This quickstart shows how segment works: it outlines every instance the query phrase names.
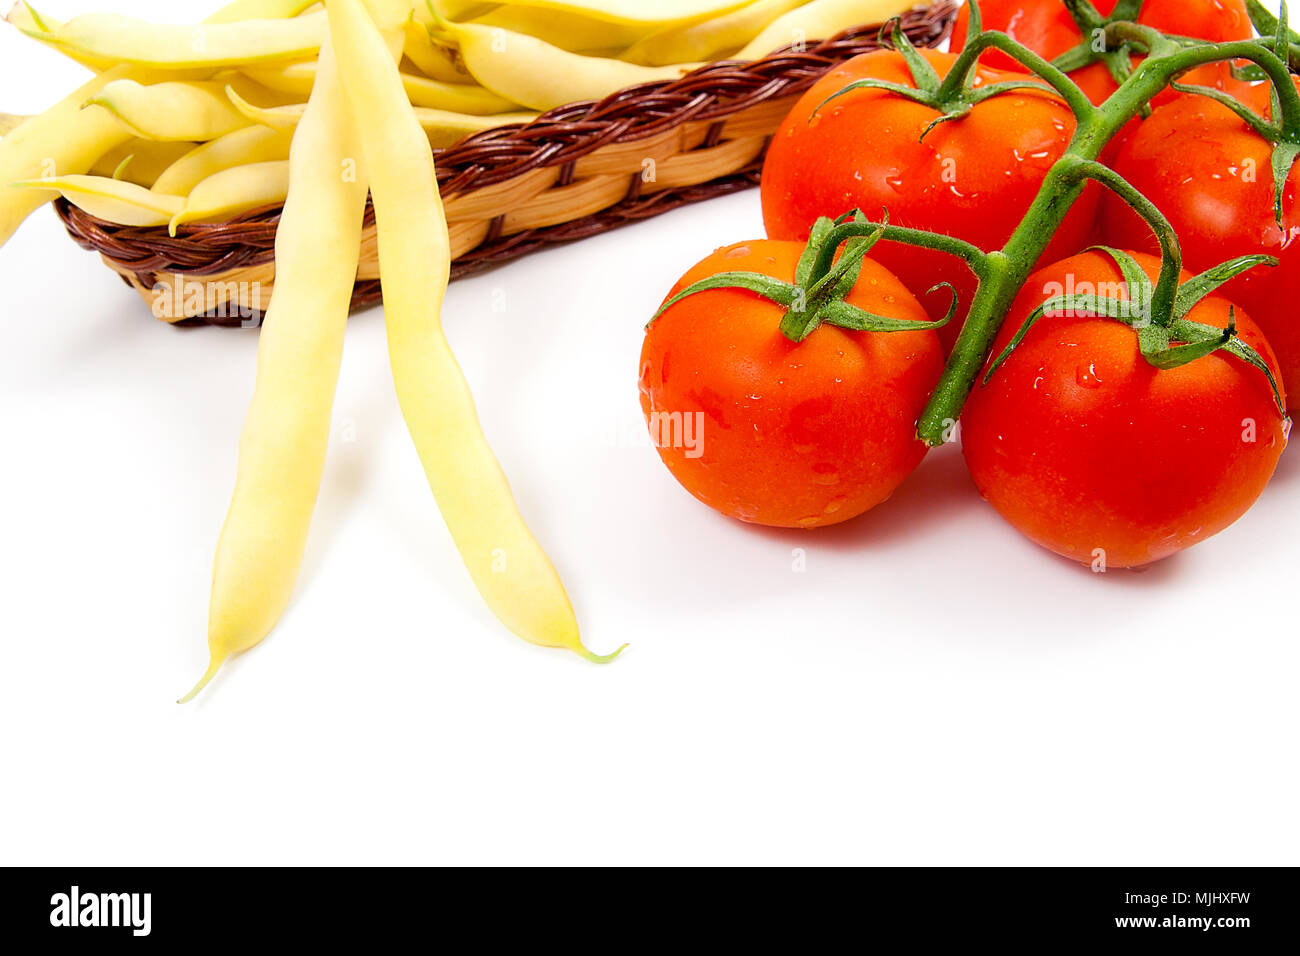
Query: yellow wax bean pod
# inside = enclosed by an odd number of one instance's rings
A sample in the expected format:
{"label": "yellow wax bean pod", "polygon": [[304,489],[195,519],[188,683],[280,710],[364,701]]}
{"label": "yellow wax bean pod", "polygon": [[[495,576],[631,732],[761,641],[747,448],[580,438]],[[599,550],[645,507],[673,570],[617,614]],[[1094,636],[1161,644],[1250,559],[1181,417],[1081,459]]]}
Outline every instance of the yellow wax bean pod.
{"label": "yellow wax bean pod", "polygon": [[[410,73],[402,72],[402,81],[409,100],[414,106],[480,115],[489,115],[518,109],[518,105],[482,87],[463,83],[446,83]],[[310,94],[317,70],[316,62],[304,62],[276,68],[250,68],[244,71],[247,76],[263,86],[276,91],[304,97]]]}
{"label": "yellow wax bean pod", "polygon": [[519,110],[520,105],[483,87],[475,85],[443,82],[403,72],[402,81],[409,100],[414,106],[484,116]]}
{"label": "yellow wax bean pod", "polygon": [[470,391],[442,332],[440,314],[450,269],[449,238],[430,148],[407,103],[395,62],[358,0],[328,0],[327,5],[343,84],[371,178],[370,189],[376,212],[378,250],[391,364],[400,405],[436,499],[472,579],[492,612],[516,635],[539,645],[567,648],[594,660],[602,660],[582,646],[574,613],[556,571],[521,518],[506,479],[481,430]]}
{"label": "yellow wax bean pod", "polygon": [[95,72],[103,72],[117,65],[115,61],[89,56],[81,55],[74,51],[62,48],[53,42],[53,33],[62,26],[62,22],[38,13],[26,3],[19,1],[11,7],[5,18],[8,22],[27,36],[56,50],[65,56]]}
{"label": "yellow wax bean pod", "polygon": [[807,4],[811,0],[759,0],[713,20],[671,28],[658,32],[630,46],[620,57],[631,62],[654,66],[671,64],[691,60],[710,61],[743,48],[779,17]]}
{"label": "yellow wax bean pod", "polygon": [[166,82],[145,85],[132,80],[120,80],[108,85],[98,94],[87,101],[87,106],[99,106],[111,112],[138,138],[162,141],[210,141],[248,125],[248,120],[226,95],[226,85],[218,81],[190,82]]}
{"label": "yellow wax bean pod", "polygon": [[546,110],[572,102],[601,99],[623,88],[643,83],[677,78],[700,64],[663,67],[648,67],[610,58],[585,56],[567,51],[531,36],[474,24],[459,24],[446,20],[445,25],[458,44],[462,56],[471,74],[484,86],[501,96],[535,110]]}
{"label": "yellow wax bean pod", "polygon": [[183,208],[184,200],[179,197],[156,194],[134,183],[103,177],[84,175],[72,175],[62,177],[15,183],[14,187],[22,189],[45,190],[60,194],[70,202],[95,217],[124,226],[151,227],[165,225]]}
{"label": "yellow wax bean pod", "polygon": [[288,604],[297,581],[325,463],[333,404],[353,286],[358,266],[367,181],[328,39],[320,55],[320,78],[292,146],[289,195],[276,234],[276,288],[259,337],[257,382],[240,439],[238,477],[215,557],[208,630],[210,664],[198,684],[181,702],[191,700],[213,677],[227,658],[258,644],[275,626]]}
{"label": "yellow wax bean pod", "polygon": [[[728,13],[753,0],[621,0],[513,0],[504,6],[518,9],[529,8],[555,13],[579,16],[612,24],[639,27],[653,30],[706,20]],[[428,0],[436,15],[447,19],[464,20],[466,15],[455,13],[447,0]]]}
{"label": "yellow wax bean pod", "polygon": [[201,182],[216,174],[238,166],[286,160],[290,156],[291,137],[288,133],[259,125],[250,126],[196,147],[178,158],[159,174],[152,187],[156,192],[186,197]]}
{"label": "yellow wax bean pod", "polygon": [[883,22],[913,6],[916,0],[815,0],[776,19],[747,45],[734,55],[735,59],[748,60],[759,59],[787,45],[828,38],[854,26]]}
{"label": "yellow wax bean pod", "polygon": [[560,11],[524,7],[508,4],[466,21],[476,25],[502,29],[531,36],[572,52],[591,53],[624,49],[646,36],[653,28],[648,26],[613,23]]}
{"label": "yellow wax bean pod", "polygon": [[0,137],[7,135],[15,130],[32,117],[21,115],[0,113]]}
{"label": "yellow wax bean pod", "polygon": [[113,14],[84,14],[69,21],[48,35],[49,41],[73,54],[162,69],[218,68],[268,62],[300,60],[317,54],[324,29],[324,12],[317,12],[290,19],[272,19],[193,25],[156,24]]}
{"label": "yellow wax bean pod", "polygon": [[214,174],[196,185],[185,201],[184,206],[169,221],[169,233],[174,236],[180,224],[194,222],[220,222],[247,211],[284,202],[289,188],[290,166],[288,161],[258,163],[233,167]]}
{"label": "yellow wax bean pod", "polygon": [[317,4],[320,0],[235,0],[204,21],[211,24],[221,24],[252,20],[279,19],[290,19],[298,16]]}
{"label": "yellow wax bean pod", "polygon": [[121,179],[149,188],[153,188],[159,176],[184,155],[196,148],[197,144],[190,142],[158,142],[136,139],[123,144],[105,154],[90,168],[90,175]]}
{"label": "yellow wax bean pod", "polygon": [[[6,16],[6,20],[26,35],[96,73],[103,73],[115,67],[123,65],[120,60],[94,56],[59,44],[56,40],[57,31],[63,26],[62,22],[38,13],[23,1],[14,5]],[[205,79],[210,76],[211,70],[173,71],[175,75],[168,78],[193,79]]]}
{"label": "yellow wax bean pod", "polygon": [[307,109],[305,104],[296,104],[273,107],[262,107],[248,102],[232,87],[227,87],[225,92],[228,100],[246,119],[266,127],[283,132],[292,133]]}
{"label": "yellow wax bean pod", "polygon": [[[434,0],[439,16],[457,20],[470,20],[502,5],[498,3],[486,2],[482,0]],[[434,25],[434,15],[430,12],[432,5],[424,0],[414,0],[414,18],[427,26]]]}
{"label": "yellow wax bean pod", "polygon": [[529,122],[539,116],[537,112],[524,111],[498,114],[490,116],[480,116],[440,110],[417,108],[413,111],[429,142],[434,149],[446,149],[472,134],[510,124]]}
{"label": "yellow wax bean pod", "polygon": [[0,247],[6,242],[25,218],[57,194],[47,191],[14,188],[8,184],[20,181],[84,174],[108,151],[133,137],[112,114],[100,108],[82,109],[84,102],[115,77],[128,75],[124,68],[95,78],[45,113],[29,120],[0,140]]}
{"label": "yellow wax bean pod", "polygon": [[[46,112],[27,121],[22,127],[0,140],[0,246],[4,245],[24,219],[55,195],[53,191],[10,188],[9,184],[17,181],[86,173],[104,154],[133,137],[110,112],[99,108],[83,109],[85,102],[96,95],[109,83],[122,79],[150,80],[154,74],[124,66],[117,66],[86,83]],[[232,7],[227,7],[213,15],[217,19]]]}
{"label": "yellow wax bean pod", "polygon": [[[471,134],[513,123],[526,123],[539,116],[537,112],[523,111],[484,116],[423,108],[413,108],[413,112],[431,146],[440,149],[448,147]],[[302,104],[268,108],[257,107],[244,101],[233,91],[227,92],[236,106],[247,118],[267,128],[285,133],[291,132],[302,118],[305,108]]]}
{"label": "yellow wax bean pod", "polygon": [[455,52],[449,47],[433,40],[424,24],[414,19],[405,25],[404,54],[412,65],[427,77],[446,83],[475,84],[474,80],[458,60]]}

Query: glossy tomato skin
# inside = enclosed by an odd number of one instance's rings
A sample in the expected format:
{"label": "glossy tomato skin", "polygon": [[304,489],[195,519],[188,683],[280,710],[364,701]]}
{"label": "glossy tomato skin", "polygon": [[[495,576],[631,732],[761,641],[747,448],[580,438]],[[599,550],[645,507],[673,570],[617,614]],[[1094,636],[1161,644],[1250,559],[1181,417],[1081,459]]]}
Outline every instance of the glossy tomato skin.
{"label": "glossy tomato skin", "polygon": [[[843,95],[812,116],[825,100],[856,79],[875,78],[912,86],[911,76],[900,53],[880,51],[858,57],[827,74],[798,102],[776,133],[765,164],[762,186],[763,213],[770,238],[804,239],[819,216],[837,217],[856,207],[875,219],[887,208],[892,223],[952,235],[990,251],[1004,246],[1032,203],[1049,169],[1064,152],[1076,128],[1072,113],[1050,90],[1015,92],[985,100],[964,118],[940,124],[921,142],[921,134],[939,115],[933,110],[886,91],[862,89]],[[941,319],[952,300],[947,293],[925,294],[940,281],[950,282],[958,289],[964,310],[977,286],[965,264],[952,256],[893,243],[881,243],[871,253],[924,302],[932,317]],[[1090,187],[1072,209],[1044,257],[1047,262],[1073,253],[1089,244],[1100,193]],[[945,76],[956,57],[928,50],[921,53]],[[958,320],[939,333],[948,348],[961,327]],[[981,84],[1005,79],[998,71],[980,70]]]}
{"label": "glossy tomato skin", "polygon": [[[1249,510],[1271,478],[1286,442],[1286,427],[1264,374],[1221,352],[1173,370],[1156,370],[1141,356],[1134,330],[1111,319],[1049,315],[1039,321],[987,385],[977,386],[964,412],[961,429],[964,455],[977,488],[1002,516],[1033,541],[1071,560],[1113,568],[1138,567],[1157,561],[1222,531]],[[1102,252],[1088,252],[1036,272],[1012,308],[992,355],[999,355],[1051,284],[1079,288],[1084,283],[1118,283],[1123,279],[1113,260]],[[1226,327],[1229,302],[1210,296],[1188,317],[1195,322]],[[1262,333],[1246,314],[1237,311],[1239,333],[1275,368],[1275,359]],[[1153,280],[1160,264],[1153,256],[1136,256]]]}
{"label": "glossy tomato skin", "polygon": [[[1082,36],[1061,0],[983,0],[980,5],[985,29],[1004,32],[1045,59],[1053,60],[1084,42]],[[1249,39],[1253,33],[1244,0],[1146,0],[1137,21],[1169,33],[1216,42]],[[1093,63],[1069,74],[1094,104],[1100,105],[1119,88],[1105,63]],[[1235,85],[1229,64],[1212,64],[1192,70],[1181,78],[1181,82],[1229,90]],[[965,47],[969,23],[969,4],[961,8],[952,34],[951,49],[958,53]],[[1142,122],[1135,117],[1103,152],[1103,160],[1109,163]],[[1000,51],[989,51],[980,60],[989,66],[1010,71],[1024,71],[1024,67]],[[1153,106],[1171,102],[1183,95],[1168,88],[1153,99]],[[1112,14],[1117,0],[1094,0],[1094,5],[1103,16]],[[1144,58],[1135,56],[1134,67]]]}
{"label": "glossy tomato skin", "polygon": [[[684,298],[653,322],[644,341],[640,374],[641,405],[663,461],[686,490],[717,511],[746,522],[785,528],[813,528],[847,521],[885,501],[922,460],[926,450],[915,434],[916,422],[942,370],[942,352],[933,330],[891,333],[850,332],[823,324],[797,345],[778,331],[784,309],[750,291],[720,288]],[[688,272],[664,301],[693,283],[719,272],[752,271],[792,282],[802,244],[759,239],[719,249]],[[878,314],[925,322],[927,313],[901,283],[883,267],[869,259],[847,302]],[[680,420],[696,423],[697,448],[669,436],[669,424]]]}
{"label": "glossy tomato skin", "polygon": [[[1271,146],[1224,106],[1203,97],[1189,97],[1156,110],[1115,160],[1116,169],[1169,218],[1180,239],[1186,267],[1197,273],[1237,256],[1261,253],[1277,257],[1281,263],[1275,268],[1259,266],[1223,287],[1221,293],[1244,308],[1261,326],[1277,354],[1289,393],[1300,397],[1300,319],[1293,298],[1300,289],[1300,208],[1296,203],[1300,172],[1294,168],[1285,186],[1282,227],[1274,220]],[[1106,244],[1155,252],[1157,248],[1151,229],[1121,201],[1107,196],[1101,218],[1101,234]],[[1254,108],[1268,113],[1268,90],[1262,87],[1238,96]]]}
{"label": "glossy tomato skin", "polygon": [[[982,0],[980,6],[985,30],[1003,32],[1049,61],[1080,45],[1084,39],[1061,0]],[[1244,0],[1145,0],[1137,21],[1168,33],[1215,42],[1249,39],[1253,34]],[[1076,78],[1096,104],[1102,101],[1118,88],[1103,64],[1094,64],[1079,72],[1084,75]],[[952,33],[951,48],[955,53],[964,49],[969,29],[969,7],[967,3],[960,11]],[[980,60],[995,68],[1014,71],[1025,70],[1014,59],[999,51],[989,51]],[[1196,72],[1184,82],[1205,82],[1229,71],[1216,65],[1212,70]],[[1104,16],[1111,15],[1117,0],[1093,0],[1094,7]],[[1177,95],[1168,91],[1163,97],[1168,98]]]}

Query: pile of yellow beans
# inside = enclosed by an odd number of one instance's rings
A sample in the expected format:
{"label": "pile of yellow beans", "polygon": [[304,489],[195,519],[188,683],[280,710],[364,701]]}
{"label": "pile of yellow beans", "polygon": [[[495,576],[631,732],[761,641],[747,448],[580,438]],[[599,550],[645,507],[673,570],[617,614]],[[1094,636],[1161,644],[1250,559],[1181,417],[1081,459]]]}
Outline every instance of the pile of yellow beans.
{"label": "pile of yellow beans", "polygon": [[478,591],[505,627],[534,644],[570,649],[596,662],[612,659],[587,651],[559,576],[517,511],[507,480],[480,429],[472,397],[442,332],[440,313],[451,265],[448,231],[434,171],[434,151],[482,129],[523,121],[557,105],[602,97],[630,85],[679,76],[705,61],[726,57],[753,59],[780,47],[886,18],[911,4],[897,0],[521,0],[507,3],[431,0],[236,0],[197,26],[162,25],[95,13],[61,23],[21,3],[6,17],[13,26],[89,68],[95,77],[44,114],[28,117],[0,113],[0,246],[41,205],[60,195],[100,219],[127,226],[179,228],[186,223],[221,221],[251,209],[281,203],[273,295],[260,332],[257,382],[240,441],[238,479],[215,559],[208,639],[211,666],[184,701],[199,693],[231,655],[255,646],[275,627],[295,587],[321,479],[367,198],[374,204],[390,360],[399,403],[434,495]]}

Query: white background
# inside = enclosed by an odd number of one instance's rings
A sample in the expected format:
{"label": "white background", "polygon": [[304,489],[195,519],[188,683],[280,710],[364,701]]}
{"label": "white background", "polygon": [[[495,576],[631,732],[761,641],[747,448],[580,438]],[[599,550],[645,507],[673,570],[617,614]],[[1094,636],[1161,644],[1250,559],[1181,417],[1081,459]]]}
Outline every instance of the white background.
{"label": "white background", "polygon": [[[358,316],[349,329],[331,454],[297,599],[273,637],[230,665],[196,704],[174,704],[203,670],[210,561],[234,478],[236,442],[255,374],[254,332],[170,329],[42,209],[0,253],[0,833],[0,862],[19,864],[477,863],[1287,864],[1299,862],[1295,592],[1300,552],[1300,456],[1291,451],[1261,504],[1229,532],[1146,573],[1090,574],[1027,543],[979,499],[954,448],[934,453],[891,503],[847,527],[816,533],[765,532],[718,517],[681,490],[642,440],[636,376],[643,324],[678,274],[719,244],[762,235],[757,192],[748,192],[525,260],[452,286],[445,321],[524,512],[564,575],[592,648],[633,647],[606,668],[522,643],[499,628],[479,601],[445,533],[395,405],[378,310]],[[78,70],[6,28],[0,32],[0,110],[35,112],[78,84]],[[112,0],[117,10],[184,20],[181,4]],[[63,17],[98,5],[88,0],[50,0],[47,10]],[[807,573],[791,571],[795,548],[807,549]]]}

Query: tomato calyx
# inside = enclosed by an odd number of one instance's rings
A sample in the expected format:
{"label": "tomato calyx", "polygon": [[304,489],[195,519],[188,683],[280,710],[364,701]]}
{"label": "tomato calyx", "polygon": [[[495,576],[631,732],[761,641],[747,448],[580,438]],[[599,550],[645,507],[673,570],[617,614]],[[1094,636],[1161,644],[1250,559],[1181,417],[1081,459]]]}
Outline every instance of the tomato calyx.
{"label": "tomato calyx", "polygon": [[901,17],[892,18],[881,30],[880,39],[882,47],[891,46],[902,56],[913,79],[913,86],[872,78],[859,79],[848,84],[821,103],[812,113],[810,122],[832,101],[860,89],[884,90],[934,110],[940,115],[923,130],[919,138],[922,142],[939,125],[968,116],[977,104],[996,96],[1024,89],[1044,90],[1043,83],[1032,77],[1021,80],[1009,80],[975,87],[979,54],[989,47],[988,38],[999,37],[1009,41],[1005,34],[984,34],[978,2],[971,1],[968,47],[945,78],[941,78],[929,61],[919,52],[902,30]]}
{"label": "tomato calyx", "polygon": [[1270,384],[1279,413],[1285,417],[1285,408],[1276,379],[1264,358],[1251,346],[1238,337],[1234,309],[1230,308],[1228,326],[1224,329],[1188,320],[1187,315],[1208,296],[1237,276],[1260,265],[1277,266],[1277,259],[1264,255],[1249,255],[1232,259],[1176,286],[1171,310],[1162,316],[1155,311],[1156,287],[1131,254],[1106,246],[1091,247],[1113,259],[1121,274],[1121,295],[1103,295],[1096,291],[1065,293],[1047,298],[1027,318],[1005,348],[990,365],[983,380],[986,385],[1034,327],[1047,313],[1108,318],[1134,329],[1143,358],[1156,369],[1168,370],[1180,367],[1222,350],[1263,373]]}
{"label": "tomato calyx", "polygon": [[1076,71],[1097,62],[1103,63],[1116,83],[1121,85],[1132,75],[1134,47],[1128,40],[1121,40],[1116,46],[1107,37],[1107,28],[1112,22],[1136,21],[1141,12],[1144,0],[1119,0],[1109,17],[1102,16],[1089,0],[1064,0],[1064,4],[1083,38],[1082,43],[1053,60],[1054,65],[1066,72]]}
{"label": "tomato calyx", "polygon": [[[879,315],[849,304],[844,300],[858,282],[866,255],[888,231],[887,213],[884,225],[869,224],[858,209],[834,220],[824,216],[815,224],[798,263],[793,284],[755,271],[719,273],[695,283],[666,301],[647,325],[647,329],[671,307],[685,298],[709,290],[737,288],[753,292],[785,308],[779,329],[791,342],[800,343],[821,325],[826,324],[852,331],[887,332],[934,330],[949,323],[957,312],[957,294],[950,284],[942,283],[930,289],[931,294],[944,286],[953,292],[953,301],[946,316],[939,321],[922,322]],[[852,237],[845,242],[837,232],[837,227],[850,222],[872,227],[866,235]],[[842,242],[843,254],[836,259],[835,252]]]}

